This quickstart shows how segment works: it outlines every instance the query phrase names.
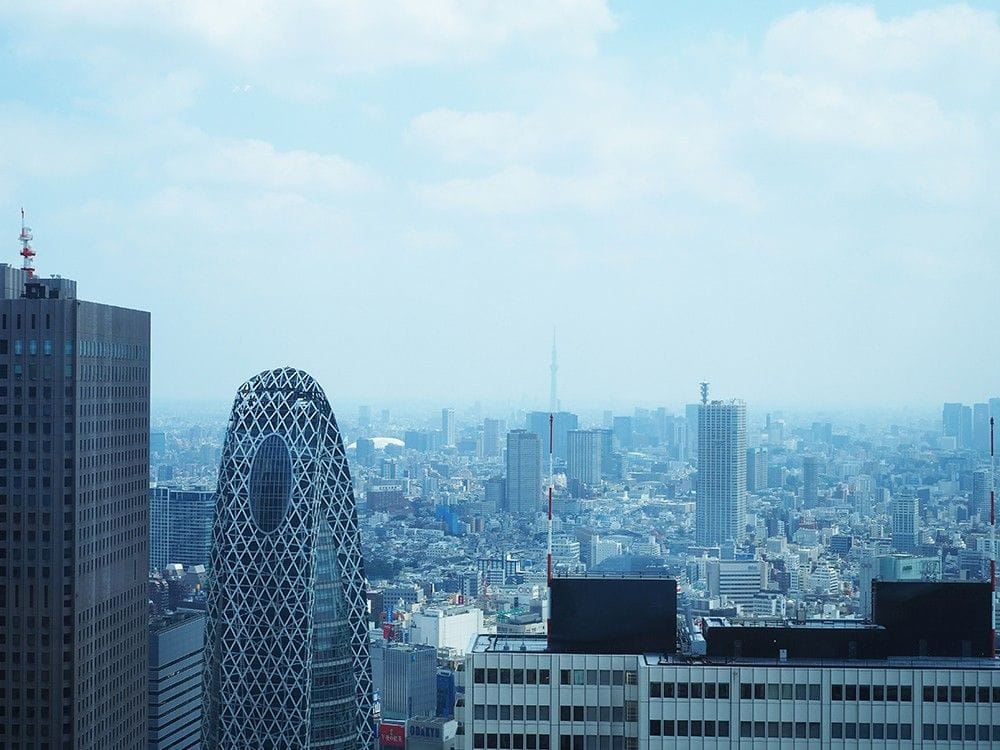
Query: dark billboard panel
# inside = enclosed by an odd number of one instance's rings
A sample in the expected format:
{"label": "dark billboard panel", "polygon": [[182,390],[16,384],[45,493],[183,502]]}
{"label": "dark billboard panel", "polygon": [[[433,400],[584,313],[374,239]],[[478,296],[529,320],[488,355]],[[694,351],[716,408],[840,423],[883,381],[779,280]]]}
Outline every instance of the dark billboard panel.
{"label": "dark billboard panel", "polygon": [[890,656],[987,657],[992,657],[991,588],[990,583],[976,582],[892,582],[874,581],[872,587],[873,621],[888,631],[888,643]]}
{"label": "dark billboard panel", "polygon": [[617,654],[676,653],[677,582],[671,579],[651,578],[596,578],[554,578],[551,583],[551,608],[549,628],[549,645],[551,651],[567,653]]}

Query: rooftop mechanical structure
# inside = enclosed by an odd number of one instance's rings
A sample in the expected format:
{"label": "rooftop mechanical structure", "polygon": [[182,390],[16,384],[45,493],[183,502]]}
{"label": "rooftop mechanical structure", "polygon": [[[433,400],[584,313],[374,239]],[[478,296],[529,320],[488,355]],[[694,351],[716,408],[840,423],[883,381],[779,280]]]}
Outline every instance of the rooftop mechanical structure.
{"label": "rooftop mechanical structure", "polygon": [[212,567],[209,582],[203,737],[206,748],[327,748],[368,750],[374,744],[373,691],[367,633],[364,573],[355,501],[345,452],[335,417],[321,388],[307,373],[286,367],[262,373],[240,386],[232,409],[221,462],[213,529]]}

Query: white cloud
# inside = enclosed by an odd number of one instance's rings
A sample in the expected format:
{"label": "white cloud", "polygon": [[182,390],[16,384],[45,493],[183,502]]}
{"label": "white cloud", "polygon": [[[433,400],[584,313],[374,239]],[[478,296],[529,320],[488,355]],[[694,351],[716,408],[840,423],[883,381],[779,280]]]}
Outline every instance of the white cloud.
{"label": "white cloud", "polygon": [[76,31],[82,26],[105,31],[175,36],[201,44],[236,64],[264,71],[287,70],[289,64],[297,66],[299,78],[321,73],[377,70],[410,64],[485,60],[507,46],[523,43],[538,44],[540,49],[573,54],[593,54],[598,36],[614,29],[614,20],[604,0],[552,0],[548,2],[502,2],[498,0],[393,0],[369,3],[363,0],[299,0],[293,3],[270,0],[179,0],[170,4],[151,0],[60,0],[8,9],[8,18],[16,22],[20,16],[37,24]]}
{"label": "white cloud", "polygon": [[299,150],[280,151],[268,142],[252,139],[206,138],[197,139],[185,155],[168,160],[166,167],[168,177],[191,184],[221,184],[269,191],[314,194],[348,194],[368,191],[377,187],[379,180],[372,171],[338,155]]}

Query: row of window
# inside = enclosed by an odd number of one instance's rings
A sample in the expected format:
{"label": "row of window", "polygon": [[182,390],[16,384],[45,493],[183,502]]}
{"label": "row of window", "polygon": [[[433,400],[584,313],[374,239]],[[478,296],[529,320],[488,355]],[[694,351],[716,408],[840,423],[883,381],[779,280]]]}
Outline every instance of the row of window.
{"label": "row of window", "polygon": [[600,670],[596,669],[562,669],[560,673],[560,685],[610,685],[619,686],[623,684],[632,685],[637,684],[637,673],[633,670],[621,671],[604,669]]}
{"label": "row of window", "polygon": [[728,699],[730,695],[730,685],[726,683],[695,683],[649,682],[649,697],[654,698],[679,698],[683,699],[690,698]]}
{"label": "row of window", "polygon": [[654,719],[649,721],[649,735],[655,737],[730,737],[730,726],[728,721],[700,720],[662,720]]}
{"label": "row of window", "polygon": [[637,701],[625,701],[625,706],[560,706],[560,721],[593,722],[637,722]]}
{"label": "row of window", "polygon": [[498,706],[494,704],[487,705],[475,704],[473,708],[474,719],[528,721],[548,721],[550,717],[550,705],[530,705],[526,706],[520,705],[502,705]]}
{"label": "row of window", "polygon": [[804,683],[740,683],[740,699],[792,700],[820,700],[821,686],[817,683],[808,684]]}
{"label": "row of window", "polygon": [[1000,703],[1000,686],[991,687],[961,686],[924,686],[922,692],[923,702],[980,703]]}
{"label": "row of window", "polygon": [[819,722],[787,721],[740,721],[740,738],[778,738],[819,739],[821,735]]}
{"label": "row of window", "polygon": [[495,734],[475,733],[473,737],[473,746],[476,750],[497,748],[504,750],[550,750],[550,738],[548,734]]}
{"label": "row of window", "polygon": [[578,734],[570,735],[565,734],[560,736],[559,750],[638,750],[638,737],[582,735]]}
{"label": "row of window", "polygon": [[550,684],[550,671],[546,669],[518,669],[476,668],[473,675],[475,684],[533,684],[546,685]]}
{"label": "row of window", "polygon": [[1000,741],[1000,725],[946,724],[937,724],[925,723],[922,727],[922,739],[930,740]]}
{"label": "row of window", "polygon": [[[18,380],[24,377],[25,370],[23,365],[19,363],[14,363],[12,370],[13,377]],[[53,369],[51,365],[44,365],[40,374],[44,380],[51,380],[53,377]],[[28,364],[28,378],[35,381],[39,376],[38,365]],[[73,378],[73,364],[65,364],[63,370],[63,378]],[[0,364],[0,379],[8,379],[9,373],[7,364]]]}

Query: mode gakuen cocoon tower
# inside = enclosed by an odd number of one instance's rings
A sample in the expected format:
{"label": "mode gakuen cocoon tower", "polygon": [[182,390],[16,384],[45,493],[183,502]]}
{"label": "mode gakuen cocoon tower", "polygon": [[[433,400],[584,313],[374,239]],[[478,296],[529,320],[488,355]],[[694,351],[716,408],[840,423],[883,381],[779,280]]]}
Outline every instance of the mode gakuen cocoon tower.
{"label": "mode gakuen cocoon tower", "polygon": [[233,406],[222,455],[213,528],[212,566],[209,583],[203,739],[207,748],[371,748],[374,740],[372,678],[367,636],[365,585],[356,507],[347,460],[335,417],[321,388],[307,373],[286,367],[262,373],[240,386]]}

